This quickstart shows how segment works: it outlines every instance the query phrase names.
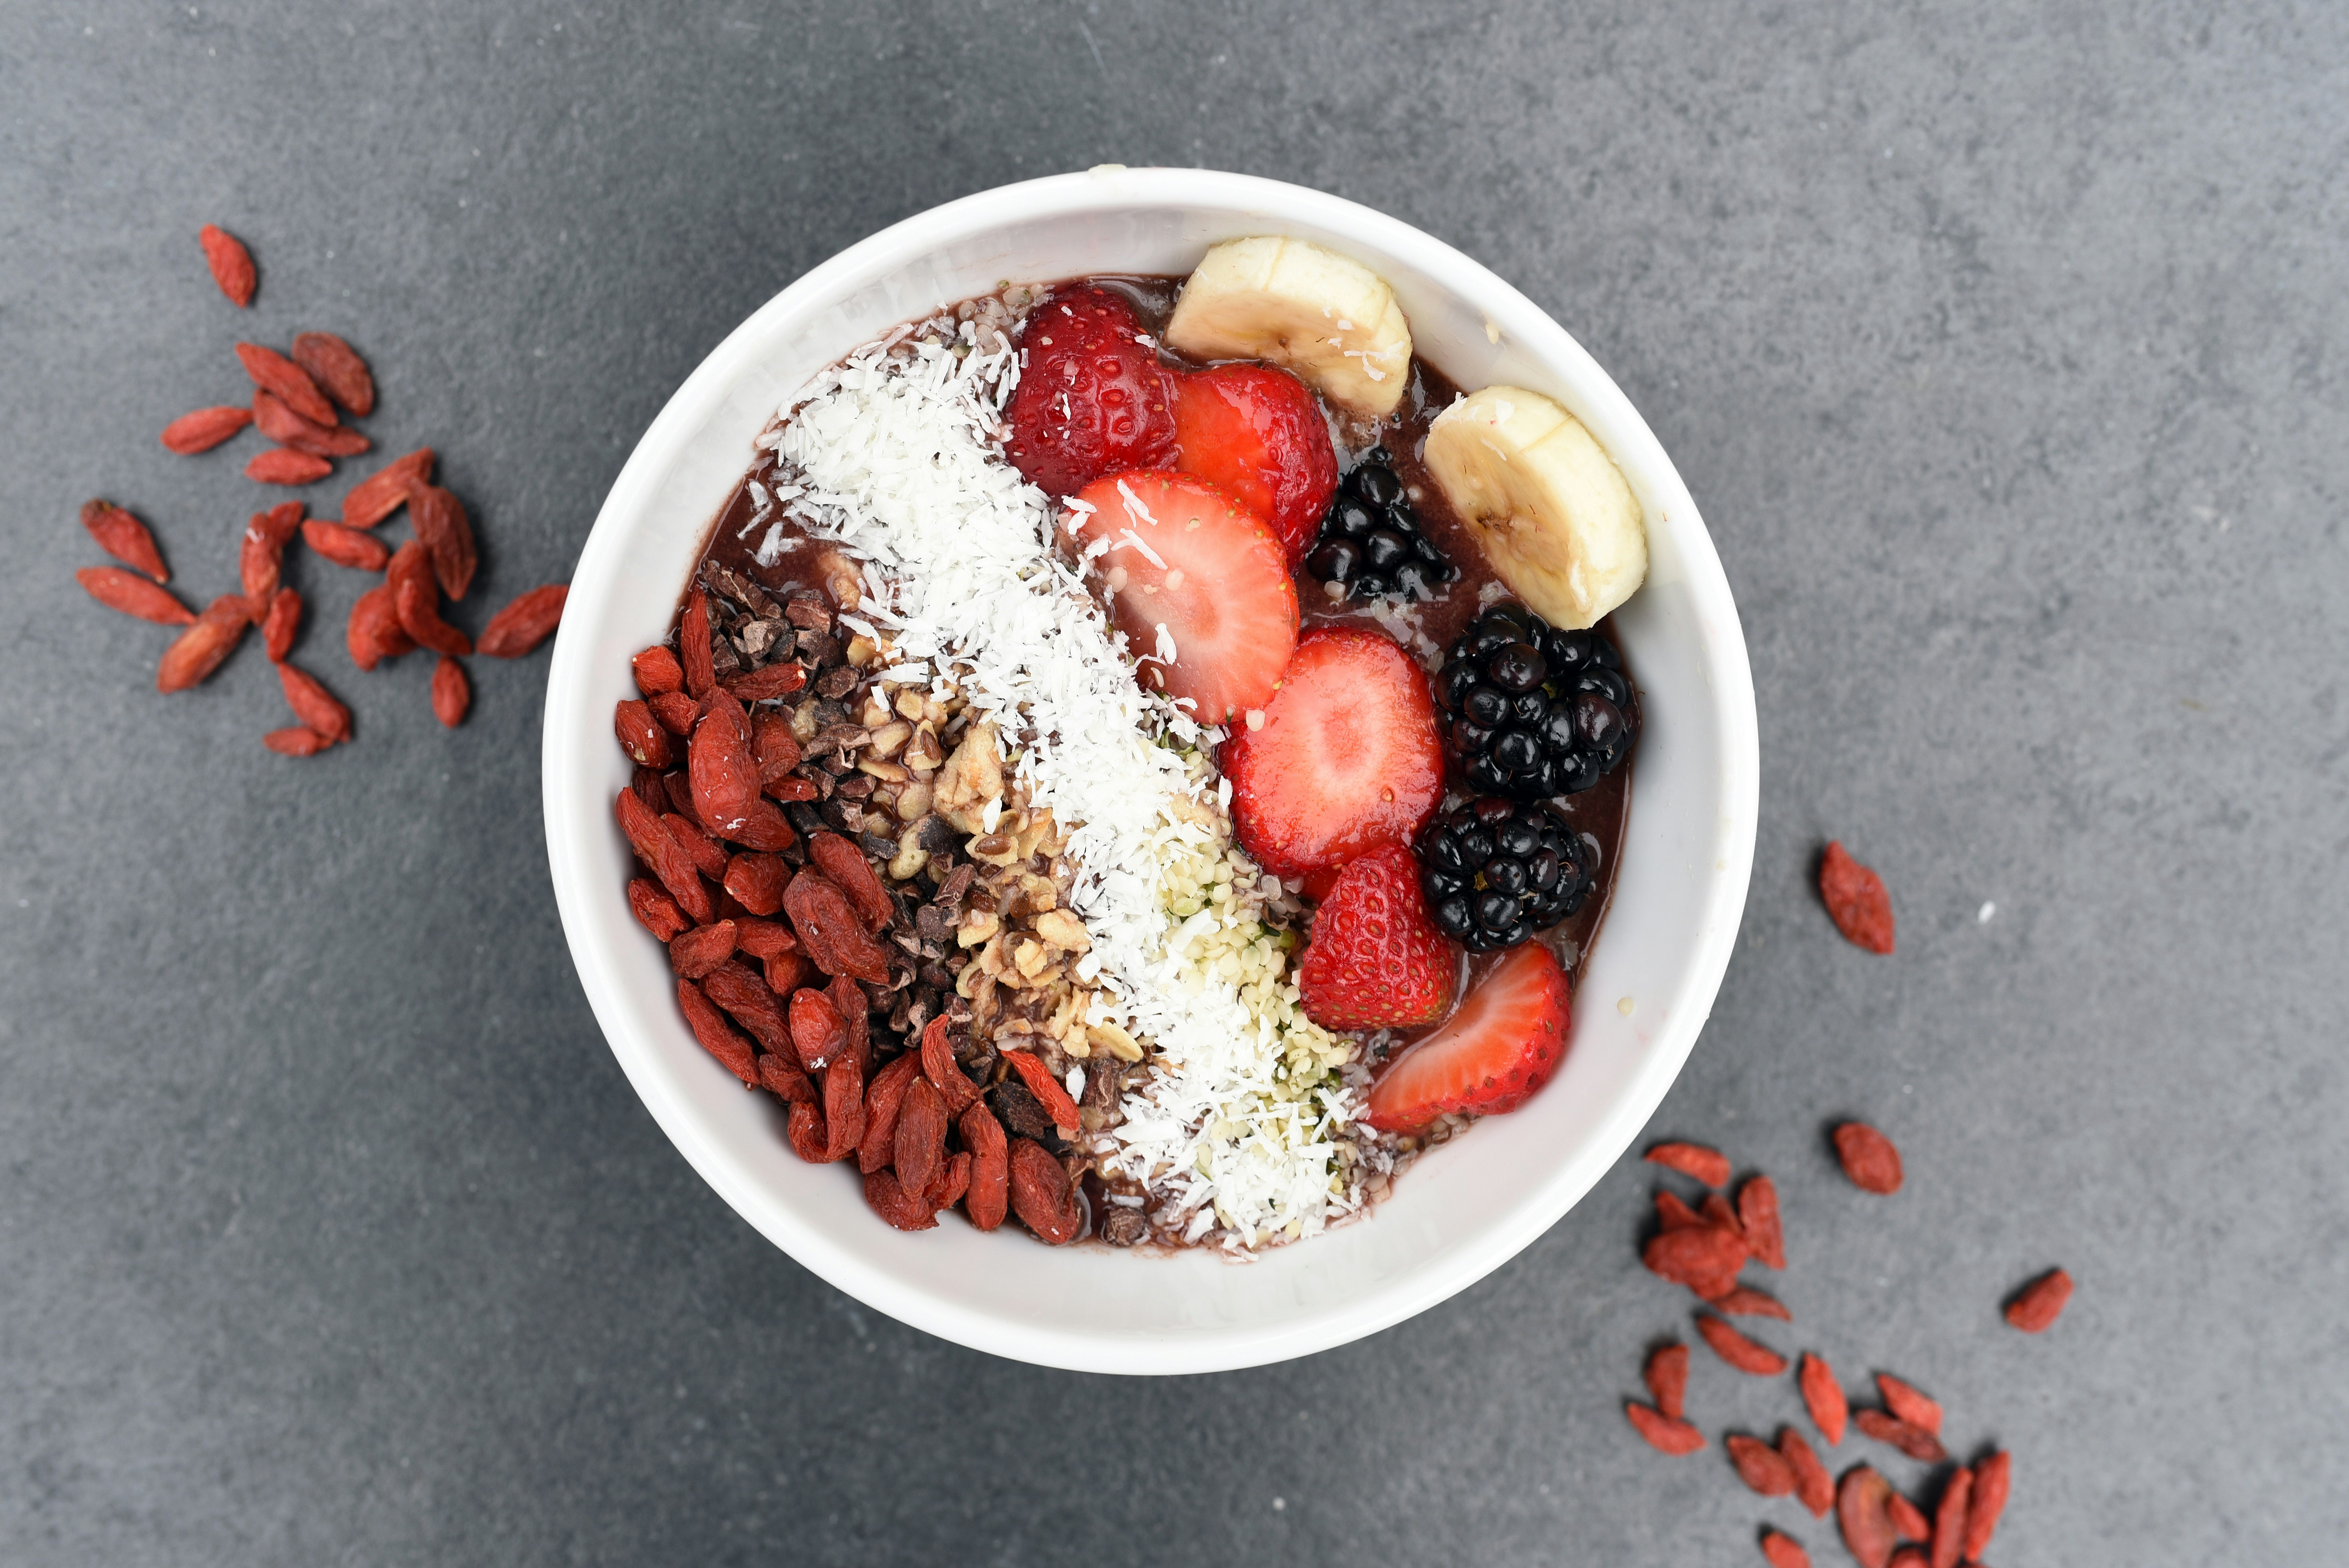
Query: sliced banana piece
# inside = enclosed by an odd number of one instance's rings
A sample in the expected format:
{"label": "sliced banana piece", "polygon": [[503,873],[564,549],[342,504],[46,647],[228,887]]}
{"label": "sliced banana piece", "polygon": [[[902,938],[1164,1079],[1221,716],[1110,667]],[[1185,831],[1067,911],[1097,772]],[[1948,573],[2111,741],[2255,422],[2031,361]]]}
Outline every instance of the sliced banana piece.
{"label": "sliced banana piece", "polygon": [[1555,400],[1524,388],[1495,385],[1458,401],[1432,421],[1423,456],[1453,508],[1477,536],[1495,572],[1525,603],[1557,627],[1586,629],[1630,597],[1645,579],[1647,552],[1643,513],[1618,468],[1584,426]]}
{"label": "sliced banana piece", "polygon": [[1392,412],[1405,393],[1412,352],[1410,327],[1386,283],[1360,263],[1313,243],[1279,237],[1253,237],[1225,242],[1211,249],[1189,275],[1164,336],[1169,347],[1203,360],[1259,359],[1287,367],[1337,404],[1376,416]]}

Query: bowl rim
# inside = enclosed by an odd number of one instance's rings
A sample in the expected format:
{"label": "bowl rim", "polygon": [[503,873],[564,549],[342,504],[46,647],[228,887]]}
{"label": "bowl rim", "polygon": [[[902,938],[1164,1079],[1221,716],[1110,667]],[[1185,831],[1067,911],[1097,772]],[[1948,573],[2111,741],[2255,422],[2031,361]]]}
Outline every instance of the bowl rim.
{"label": "bowl rim", "polygon": [[1758,807],[1758,729],[1743,626],[1711,536],[1674,464],[1630,400],[1567,330],[1516,288],[1454,247],[1388,214],[1325,192],[1258,177],[1207,170],[1106,166],[985,190],[914,214],[841,251],[792,282],[729,334],[678,387],[636,443],[599,510],[573,575],[593,593],[616,585],[624,537],[687,440],[716,412],[764,343],[771,321],[841,294],[874,266],[1023,222],[1144,208],[1206,207],[1245,211],[1276,232],[1288,221],[1355,235],[1438,279],[1544,364],[1570,367],[1578,393],[1604,406],[1609,425],[1641,448],[1637,462],[1679,534],[1687,590],[1698,614],[1719,633],[1704,639],[1699,660],[1718,694],[1719,796],[1725,804],[1720,851],[1691,940],[1684,998],[1660,1030],[1634,1079],[1574,1164],[1576,1179],[1550,1183],[1548,1204],[1522,1206],[1439,1269],[1418,1269],[1353,1302],[1270,1326],[1218,1325],[1139,1346],[1130,1338],[1089,1335],[1081,1323],[1009,1323],[904,1282],[792,1221],[714,1138],[626,1019],[585,900],[606,897],[566,848],[586,830],[609,830],[608,818],[591,825],[574,807],[582,714],[595,677],[585,635],[559,630],[547,679],[542,780],[550,872],[575,970],[609,1047],[662,1132],[729,1206],[803,1267],[871,1308],[961,1346],[1061,1369],[1151,1374],[1198,1373],[1266,1364],[1342,1345],[1409,1318],[1478,1282],[1552,1227],[1621,1156],[1669,1090],[1706,1022],[1733,947],[1750,878]]}

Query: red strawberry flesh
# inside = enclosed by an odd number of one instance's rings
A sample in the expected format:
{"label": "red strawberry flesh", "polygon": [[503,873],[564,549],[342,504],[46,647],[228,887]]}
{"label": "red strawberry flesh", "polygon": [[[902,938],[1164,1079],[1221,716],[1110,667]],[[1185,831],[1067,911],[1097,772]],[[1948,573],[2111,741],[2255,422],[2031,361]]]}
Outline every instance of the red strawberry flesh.
{"label": "red strawberry flesh", "polygon": [[1269,523],[1292,568],[1301,562],[1336,491],[1339,475],[1328,424],[1311,392],[1297,377],[1272,366],[1233,363],[1182,376],[1177,385],[1174,403],[1180,469],[1217,482]]}
{"label": "red strawberry flesh", "polygon": [[1339,874],[1327,900],[1318,908],[1298,972],[1302,1003],[1309,1018],[1329,1029],[1351,1030],[1428,1025],[1441,1018],[1452,1006],[1458,975],[1459,951],[1435,928],[1420,887],[1417,861],[1407,846],[1388,844],[1353,861]]}
{"label": "red strawberry flesh", "polygon": [[1071,495],[1104,473],[1165,465],[1174,450],[1174,373],[1158,364],[1154,348],[1138,341],[1140,325],[1130,303],[1110,290],[1089,286],[1059,291],[1036,308],[1023,326],[1019,343],[1023,369],[1007,411],[1010,430],[1005,454],[1024,477],[1053,496]]}
{"label": "red strawberry flesh", "polygon": [[1571,1026],[1569,986],[1564,969],[1554,954],[1542,944],[1529,943],[1512,950],[1475,985],[1449,1021],[1394,1057],[1371,1090],[1368,1121],[1382,1130],[1407,1131],[1451,1112],[1496,1113],[1515,1109],[1549,1080],[1565,1057]]}

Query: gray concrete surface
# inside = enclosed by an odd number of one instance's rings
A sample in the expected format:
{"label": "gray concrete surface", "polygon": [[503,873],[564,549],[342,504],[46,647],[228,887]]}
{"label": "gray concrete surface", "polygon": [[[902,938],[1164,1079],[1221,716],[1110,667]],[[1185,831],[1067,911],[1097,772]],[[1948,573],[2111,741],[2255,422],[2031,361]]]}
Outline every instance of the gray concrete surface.
{"label": "gray concrete surface", "polygon": [[[9,438],[5,806],[0,837],[0,1559],[11,1563],[1750,1563],[1764,1520],[1842,1562],[1828,1528],[1738,1486],[1716,1439],[1795,1416],[1791,1391],[1698,1357],[1692,1403],[1717,1444],[1677,1462],[1641,1449],[1618,1413],[1650,1337],[1687,1329],[1683,1304],[1633,1261],[1651,1174],[1629,1163],[1518,1260],[1446,1305],[1368,1342],[1270,1370],[1153,1383],[1049,1374],[954,1349],[859,1309],[767,1245],[696,1180],[629,1093],[581,1000],[548,893],[535,782],[543,661],[477,664],[474,718],[441,731],[418,660],[361,678],[339,645],[356,576],[300,557],[291,576],[320,613],[297,655],[357,706],[358,744],[300,765],[259,748],[282,706],[256,645],[192,696],[150,689],[162,634],[83,600],[78,502],[105,493],[145,512],[192,598],[233,588],[235,531],[258,498],[231,458],[171,459],[153,434],[185,407],[241,396],[231,340],[338,329],[378,367],[383,449],[435,443],[484,539],[483,600],[564,574],[634,438],[709,346],[802,270],[895,218],[977,188],[1102,161],[1202,163],[1302,181],[1392,211],[1488,261],[1576,332],[1647,412],[1707,512],[1744,614],[1761,701],[1764,812],[1749,916],[1711,1027],[1653,1130],[1713,1140],[1781,1181],[1795,1267],[1775,1283],[1797,1319],[1763,1338],[1908,1375],[1945,1400],[1957,1446],[2007,1445],[2018,1474],[1996,1563],[2323,1562],[2349,1532],[2349,1232],[2339,1200],[2349,1004],[2344,503],[2349,497],[2349,9],[2323,5],[242,5],[206,0],[0,13],[0,414]],[[1806,882],[1831,835],[1885,872],[1901,914],[1899,955],[1876,960],[1836,940]],[[1822,1130],[1855,1113],[1901,1140],[1909,1189],[1868,1201],[1834,1175]],[[212,294],[191,237],[209,220],[251,239],[264,279],[249,315]],[[2070,1315],[2041,1340],[2000,1325],[2002,1293],[2058,1261],[2081,1281]]]}

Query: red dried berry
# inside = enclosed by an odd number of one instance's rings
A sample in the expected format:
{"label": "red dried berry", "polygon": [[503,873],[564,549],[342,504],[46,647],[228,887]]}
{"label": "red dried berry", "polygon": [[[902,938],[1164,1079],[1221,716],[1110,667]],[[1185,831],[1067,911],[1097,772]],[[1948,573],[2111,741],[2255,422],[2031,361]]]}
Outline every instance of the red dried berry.
{"label": "red dried berry", "polygon": [[433,449],[424,448],[408,453],[355,485],[343,500],[340,520],[345,526],[371,530],[404,505],[413,490],[429,481],[435,459]]}
{"label": "red dried berry", "polygon": [[1648,1162],[1659,1164],[1693,1177],[1708,1186],[1717,1188],[1725,1184],[1730,1178],[1731,1166],[1725,1156],[1708,1147],[1687,1142],[1666,1142],[1651,1147],[1644,1157]]}
{"label": "red dried berry", "polygon": [[430,701],[436,718],[447,727],[455,727],[461,724],[470,707],[471,695],[470,682],[462,665],[453,658],[442,654],[437,658],[430,684]]}
{"label": "red dried berry", "polygon": [[775,699],[797,691],[806,685],[807,674],[804,665],[783,660],[744,675],[730,677],[723,684],[728,690],[744,704]]}
{"label": "red dried berry", "polygon": [[102,551],[160,584],[168,583],[170,575],[150,531],[141,521],[126,510],[103,500],[94,499],[83,504],[79,515],[81,523]]}
{"label": "red dried berry", "polygon": [[936,1212],[924,1192],[909,1191],[895,1173],[883,1169],[864,1176],[864,1189],[868,1204],[890,1225],[901,1231],[915,1232],[936,1228]]}
{"label": "red dried berry", "polygon": [[335,564],[367,572],[382,572],[390,559],[390,549],[370,533],[330,521],[312,518],[305,520],[300,527],[303,539],[311,550]]}
{"label": "red dried berry", "polygon": [[1848,1403],[1828,1364],[1814,1353],[1806,1353],[1802,1357],[1798,1377],[1800,1392],[1815,1425],[1830,1446],[1840,1444],[1848,1420]]}
{"label": "red dried berry", "polygon": [[168,694],[189,688],[207,678],[232,653],[251,623],[246,603],[241,595],[223,595],[214,600],[164,652],[158,667],[157,690]]}
{"label": "red dried berry", "polygon": [[470,639],[460,630],[445,622],[439,612],[439,591],[427,551],[413,538],[396,552],[387,569],[387,581],[400,624],[417,644],[438,653],[459,657],[473,652]]}
{"label": "red dried berry", "polygon": [[812,1074],[846,1055],[848,1045],[847,1026],[839,1011],[823,991],[805,986],[793,993],[790,999],[788,1018],[791,1037],[802,1067]]}
{"label": "red dried berry", "polygon": [[864,929],[846,894],[823,874],[809,870],[794,876],[785,892],[784,908],[802,948],[816,966],[828,975],[844,975],[878,985],[888,983],[888,954]]}
{"label": "red dried berry", "polygon": [[761,788],[770,792],[801,763],[803,753],[795,737],[792,734],[789,720],[777,713],[760,713],[752,720],[752,752],[759,768]]}
{"label": "red dried berry", "polygon": [[697,980],[704,977],[730,957],[735,949],[735,929],[731,921],[720,921],[709,925],[696,927],[677,936],[669,944],[669,958],[674,971],[684,977]]}
{"label": "red dried berry", "polygon": [[1894,952],[1894,916],[1885,886],[1876,872],[1852,859],[1838,841],[1831,841],[1824,852],[1819,870],[1819,889],[1830,916],[1843,935],[1853,944],[1881,955]]}
{"label": "red dried berry", "polygon": [[669,733],[681,738],[689,738],[701,715],[700,706],[683,692],[659,693],[645,700],[645,705],[660,726]]}
{"label": "red dried berry", "polygon": [[268,657],[274,663],[283,663],[289,655],[299,626],[304,601],[295,589],[280,586],[272,597],[261,627]]}
{"label": "red dried berry", "polygon": [[737,917],[738,944],[743,953],[762,961],[786,954],[795,954],[798,950],[797,941],[786,924],[773,920],[751,917]]}
{"label": "red dried berry", "polygon": [[893,1137],[894,1164],[907,1190],[926,1191],[938,1176],[946,1161],[945,1141],[949,1118],[944,1100],[926,1078],[917,1077],[911,1081],[904,1096]]}
{"label": "red dried berry", "polygon": [[761,796],[757,764],[750,750],[750,731],[746,713],[731,696],[719,690],[709,698],[708,708],[695,727],[688,749],[688,768],[697,815],[717,833],[729,837],[748,820]]}
{"label": "red dried berry", "polygon": [[2010,1326],[2027,1333],[2039,1333],[2052,1326],[2067,1305],[2075,1286],[2067,1272],[2058,1267],[2028,1283],[2010,1302],[2002,1314]]}
{"label": "red dried berry", "polygon": [[1785,1357],[1744,1335],[1722,1318],[1702,1312],[1694,1314],[1699,1333],[1723,1361],[1738,1370],[1755,1376],[1775,1376],[1786,1369]]}
{"label": "red dried berry", "polygon": [[823,1161],[829,1162],[844,1159],[855,1151],[864,1135],[864,1084],[861,1068],[856,1061],[844,1056],[823,1069],[822,1087],[825,1131]]}
{"label": "red dried berry", "polygon": [[234,352],[254,386],[278,397],[296,414],[318,426],[332,427],[338,423],[338,416],[306,372],[287,357],[267,347],[249,343],[237,343]]}
{"label": "red dried berry", "polygon": [[957,1128],[973,1161],[964,1205],[966,1214],[975,1228],[987,1233],[999,1227],[1007,1214],[1009,1204],[1009,1141],[1001,1125],[984,1103],[973,1103],[958,1118]]}
{"label": "red dried berry", "polygon": [[1943,1411],[1939,1404],[1899,1378],[1878,1371],[1875,1376],[1875,1380],[1887,1409],[1898,1418],[1938,1436],[1941,1429]]}
{"label": "red dried berry", "polygon": [[209,450],[231,438],[254,421],[251,408],[240,406],[216,406],[193,410],[169,423],[160,434],[161,444],[177,455],[193,455]]}
{"label": "red dried berry", "polygon": [[476,651],[486,656],[514,658],[525,656],[558,627],[567,597],[567,584],[556,583],[539,586],[521,593],[492,615],[478,639]]}
{"label": "red dried berry", "polygon": [[859,1170],[866,1174],[888,1167],[895,1157],[895,1138],[896,1122],[907,1087],[920,1073],[919,1058],[907,1051],[874,1076],[866,1088],[864,1103],[864,1128],[858,1150]]}
{"label": "red dried berry", "polygon": [[1806,1440],[1791,1427],[1781,1427],[1777,1440],[1778,1449],[1794,1478],[1794,1496],[1816,1517],[1824,1517],[1833,1503],[1834,1487],[1833,1479]]}
{"label": "red dried berry", "polygon": [[1887,1514],[1897,1537],[1906,1541],[1923,1542],[1930,1538],[1930,1525],[1920,1509],[1904,1495],[1895,1491],[1887,1497]]}
{"label": "red dried berry", "polygon": [[849,1036],[848,1055],[856,1061],[861,1074],[869,1072],[871,1061],[870,1026],[869,1016],[870,999],[865,990],[851,978],[834,976],[826,989],[826,994],[843,1021]]}
{"label": "red dried berry", "polygon": [[792,873],[789,863],[777,855],[746,851],[730,857],[722,874],[721,884],[748,913],[766,917],[780,912]]}
{"label": "red dried berry", "polygon": [[1699,1212],[1702,1222],[1736,1237],[1742,1248],[1746,1245],[1742,1226],[1735,1212],[1723,1195],[1717,1192],[1709,1192],[1703,1199]]}
{"label": "red dried berry", "polygon": [[239,565],[241,583],[254,622],[257,624],[264,618],[281,580],[283,550],[297,530],[303,514],[302,503],[294,500],[254,514],[240,540]]}
{"label": "red dried berry", "polygon": [[1785,1496],[1794,1491],[1795,1480],[1792,1470],[1778,1450],[1760,1439],[1745,1434],[1730,1434],[1723,1439],[1727,1452],[1741,1479],[1755,1493],[1765,1496]]}
{"label": "red dried berry", "polygon": [[1993,1534],[2007,1501],[2011,1481],[2011,1455],[2003,1450],[1995,1452],[1974,1466],[1972,1486],[1966,1514],[1961,1556],[1965,1562],[1979,1563]]}
{"label": "red dried berry", "polygon": [[716,684],[708,596],[698,589],[688,593],[678,632],[678,656],[685,681],[685,689],[698,701],[706,700]]}
{"label": "red dried berry", "polygon": [[1010,1206],[1022,1222],[1041,1240],[1053,1246],[1073,1241],[1082,1229],[1081,1200],[1071,1186],[1065,1171],[1050,1153],[1034,1140],[1023,1138],[1011,1142],[1009,1159]]}
{"label": "red dried berry", "polygon": [[1848,1179],[1864,1191],[1886,1196],[1898,1191],[1903,1183],[1902,1163],[1897,1148],[1885,1135],[1867,1124],[1855,1121],[1843,1123],[1834,1130],[1833,1140],[1843,1169]]}
{"label": "red dried berry", "polygon": [[1006,1049],[1000,1054],[1050,1117],[1057,1128],[1073,1130],[1080,1126],[1078,1107],[1064,1087],[1054,1078],[1048,1066],[1031,1051],[1021,1049]]}
{"label": "red dried berry", "polygon": [[948,1020],[943,1016],[932,1019],[923,1032],[919,1051],[925,1075],[939,1093],[949,1112],[958,1116],[979,1099],[979,1091],[957,1063],[948,1037]]}
{"label": "red dried berry", "polygon": [[632,913],[660,941],[667,944],[692,924],[671,898],[650,878],[638,877],[631,879],[626,892]]}
{"label": "red dried berry", "polygon": [[693,980],[680,978],[678,983],[678,1003],[698,1043],[748,1087],[758,1087],[761,1081],[755,1055],[749,1040],[737,1031]]}
{"label": "red dried berry", "polygon": [[632,661],[632,667],[640,694],[647,697],[682,691],[684,676],[676,657],[666,646],[657,645],[640,651]]}
{"label": "red dried berry", "polygon": [[415,645],[398,619],[390,587],[387,583],[363,593],[355,602],[347,626],[347,646],[355,664],[364,670],[371,670],[383,660],[412,651]]}
{"label": "red dried berry", "polygon": [[206,224],[199,230],[199,240],[210,273],[222,293],[240,308],[248,307],[257,288],[257,271],[249,252],[242,242],[215,225]]}
{"label": "red dried berry", "polygon": [[[800,1075],[796,1048],[791,1037],[783,998],[764,980],[739,963],[730,960],[718,965],[701,981],[706,993],[771,1056],[779,1056],[790,1061],[792,1075]],[[817,1098],[811,1084],[804,1097],[812,1102]]]}
{"label": "red dried berry", "polygon": [[263,738],[264,747],[274,753],[291,757],[310,757],[327,749],[333,743],[325,737],[304,727],[295,726],[266,732]]}
{"label": "red dried berry", "polygon": [[1739,1286],[1713,1300],[1712,1305],[1725,1316],[1758,1316],[1791,1322],[1790,1312],[1772,1295],[1753,1287]]}
{"label": "red dried berry", "polygon": [[1697,1224],[1663,1232],[1648,1242],[1642,1252],[1642,1264],[1660,1277],[1685,1286],[1709,1301],[1734,1287],[1735,1277],[1747,1254],[1738,1236],[1701,1222]]}
{"label": "red dried berry", "polygon": [[1702,1431],[1686,1420],[1666,1416],[1648,1406],[1628,1400],[1625,1405],[1626,1417],[1643,1439],[1652,1447],[1664,1453],[1678,1456],[1696,1451],[1705,1446]]}
{"label": "red dried berry", "polygon": [[377,392],[367,364],[347,343],[336,335],[321,332],[297,334],[291,344],[291,357],[341,409],[362,418],[372,412]]}
{"label": "red dried berry", "polygon": [[616,706],[615,731],[621,749],[639,766],[666,770],[673,758],[668,737],[642,701],[626,698]]}
{"label": "red dried berry", "polygon": [[257,482],[289,487],[305,486],[331,473],[332,464],[325,459],[281,447],[274,447],[259,453],[248,462],[243,471],[246,477]]}
{"label": "red dried berry", "polygon": [[1654,1199],[1660,1227],[1666,1232],[1702,1225],[1706,1222],[1676,1194],[1667,1191],[1658,1191]]}
{"label": "red dried berry", "polygon": [[1738,1190],[1736,1216],[1749,1253],[1758,1262],[1774,1270],[1783,1270],[1785,1265],[1783,1233],[1775,1183],[1768,1176],[1759,1175],[1749,1178]]}
{"label": "red dried berry", "polygon": [[1957,1568],[1961,1559],[1966,1523],[1973,1489],[1973,1474],[1967,1467],[1960,1466],[1950,1478],[1936,1506],[1930,1538],[1930,1568]]}
{"label": "red dried berry", "polygon": [[195,614],[166,589],[145,577],[119,567],[83,568],[76,573],[77,580],[91,596],[105,607],[160,624],[188,625],[196,620]]}
{"label": "red dried berry", "polygon": [[1837,1488],[1837,1502],[1839,1528],[1847,1549],[1863,1568],[1888,1568],[1895,1541],[1888,1510],[1891,1491],[1889,1483],[1870,1467],[1863,1464],[1846,1472]]}
{"label": "red dried berry", "polygon": [[714,904],[688,854],[653,811],[631,790],[621,790],[615,803],[620,826],[634,852],[688,915],[699,923],[715,920]]}
{"label": "red dried berry", "polygon": [[416,536],[428,549],[440,589],[451,601],[462,601],[478,566],[478,552],[469,517],[461,502],[449,490],[437,485],[419,485],[409,497],[409,521]]}
{"label": "red dried berry", "polygon": [[759,1056],[758,1064],[762,1087],[790,1103],[814,1105],[818,1099],[816,1088],[788,1053],[769,1051]]}
{"label": "red dried berry", "polygon": [[351,715],[349,709],[314,677],[291,664],[280,662],[277,669],[285,700],[298,719],[305,726],[337,744],[351,738]]}
{"label": "red dried berry", "polygon": [[968,1188],[973,1170],[973,1155],[963,1150],[947,1161],[941,1173],[934,1181],[926,1195],[926,1201],[934,1212],[951,1207],[962,1201]]}
{"label": "red dried berry", "polygon": [[1806,1549],[1790,1537],[1774,1529],[1764,1529],[1760,1539],[1760,1550],[1771,1568],[1811,1568],[1811,1559]]}
{"label": "red dried berry", "polygon": [[1933,1434],[1883,1411],[1862,1407],[1851,1412],[1852,1419],[1863,1433],[1876,1440],[1896,1448],[1911,1458],[1929,1464],[1943,1463],[1947,1457],[1946,1449]]}
{"label": "red dried berry", "polygon": [[1897,1547],[1887,1568],[1927,1568],[1927,1560],[1923,1548],[1914,1545],[1904,1545]]}
{"label": "red dried berry", "polygon": [[[868,927],[876,933],[886,926],[895,914],[895,904],[861,849],[840,834],[821,831],[811,836],[806,846],[809,859],[849,896]],[[752,771],[758,771],[755,760],[751,761]]]}
{"label": "red dried berry", "polygon": [[1684,1415],[1684,1398],[1689,1368],[1689,1350],[1684,1345],[1676,1342],[1659,1346],[1651,1352],[1643,1367],[1642,1376],[1658,1409],[1667,1418],[1679,1418]]}
{"label": "red dried berry", "polygon": [[256,390],[252,406],[254,426],[265,438],[292,449],[325,459],[361,455],[371,449],[371,442],[363,434],[341,426],[322,426],[306,419],[271,392]]}

